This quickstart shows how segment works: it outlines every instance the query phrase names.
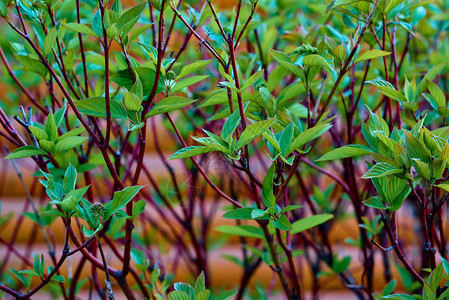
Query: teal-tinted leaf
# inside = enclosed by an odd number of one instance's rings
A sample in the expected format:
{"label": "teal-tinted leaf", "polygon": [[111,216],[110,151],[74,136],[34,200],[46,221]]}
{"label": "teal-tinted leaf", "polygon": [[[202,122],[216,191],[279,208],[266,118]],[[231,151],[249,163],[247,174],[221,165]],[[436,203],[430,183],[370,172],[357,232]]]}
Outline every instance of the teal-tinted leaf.
{"label": "teal-tinted leaf", "polygon": [[56,275],[52,277],[51,280],[58,282],[65,282],[65,277],[62,275]]}
{"label": "teal-tinted leaf", "polygon": [[74,136],[72,137],[68,137],[62,140],[58,141],[53,149],[53,153],[56,153],[64,151],[75,148],[81,145],[87,141],[89,137]]}
{"label": "teal-tinted leaf", "polygon": [[390,295],[382,297],[381,299],[398,300],[416,300],[416,298],[410,295],[404,294],[392,294],[394,295]]}
{"label": "teal-tinted leaf", "polygon": [[179,150],[172,155],[168,158],[169,160],[174,159],[188,158],[194,156],[201,154],[211,152],[216,150],[214,149],[209,147],[203,146],[191,146],[189,147],[183,148]]}
{"label": "teal-tinted leaf", "polygon": [[3,159],[16,159],[34,156],[37,155],[45,155],[46,153],[45,151],[37,147],[33,146],[24,146],[15,150]]}
{"label": "teal-tinted leaf", "polygon": [[334,149],[328,152],[319,158],[317,161],[325,161],[341,159],[351,157],[355,157],[369,154],[373,151],[371,149],[365,146],[361,145],[348,145],[335,149]]}
{"label": "teal-tinted leaf", "polygon": [[229,226],[231,225],[223,225],[216,227],[215,230],[220,232],[229,234],[234,235],[246,237],[251,237],[255,238],[264,239],[264,234],[262,229],[258,227],[247,225]]}
{"label": "teal-tinted leaf", "polygon": [[281,215],[278,219],[273,222],[273,226],[280,230],[287,231],[289,231],[293,229],[292,225],[288,219],[285,215]]}
{"label": "teal-tinted leaf", "polygon": [[261,219],[269,220],[269,216],[267,212],[261,209],[254,208],[251,213],[251,218],[254,220],[263,220]]}
{"label": "teal-tinted leaf", "polygon": [[96,37],[98,37],[98,36],[94,30],[90,27],[86,25],[82,24],[74,23],[66,23],[68,24],[63,24],[63,26],[70,30],[81,33],[89,35]]}
{"label": "teal-tinted leaf", "polygon": [[266,120],[258,122],[257,122],[248,126],[242,133],[237,143],[236,148],[237,149],[241,148],[255,139],[259,136],[273,124],[275,120],[274,118]]}
{"label": "teal-tinted leaf", "polygon": [[403,169],[398,169],[386,163],[380,162],[382,163],[378,163],[365,173],[361,178],[365,179],[372,178],[381,177],[389,175],[403,173]]}
{"label": "teal-tinted leaf", "polygon": [[[102,118],[106,118],[106,105],[104,97],[91,97],[85,99],[79,100],[74,102],[75,106],[77,107],[79,111],[87,115]],[[113,99],[110,99],[110,107],[111,117],[115,119],[128,119],[127,111],[122,107],[121,103]]]}
{"label": "teal-tinted leaf", "polygon": [[233,219],[252,220],[252,212],[254,209],[255,208],[246,207],[244,208],[238,208],[230,210],[223,214],[223,216],[224,218]]}
{"label": "teal-tinted leaf", "polygon": [[315,215],[303,218],[297,221],[292,224],[293,229],[289,232],[292,234],[296,234],[299,233],[326,222],[334,217],[333,216],[332,214],[318,214],[320,215]]}
{"label": "teal-tinted leaf", "polygon": [[178,80],[198,70],[203,68],[207,65],[213,61],[214,60],[205,60],[203,61],[198,61],[183,67],[180,73],[176,78]]}
{"label": "teal-tinted leaf", "polygon": [[355,63],[362,61],[376,58],[390,55],[392,53],[380,50],[375,49],[373,50],[369,50],[363,53],[356,58],[354,62]]}
{"label": "teal-tinted leaf", "polygon": [[294,130],[294,125],[293,123],[289,123],[284,129],[281,133],[281,135],[279,141],[279,145],[281,149],[281,154],[285,157],[287,156],[292,143],[293,136]]}

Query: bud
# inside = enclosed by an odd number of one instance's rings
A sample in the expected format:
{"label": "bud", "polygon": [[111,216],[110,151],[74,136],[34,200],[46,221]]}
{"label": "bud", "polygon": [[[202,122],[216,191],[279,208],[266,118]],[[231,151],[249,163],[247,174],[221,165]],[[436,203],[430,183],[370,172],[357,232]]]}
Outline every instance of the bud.
{"label": "bud", "polygon": [[305,56],[318,53],[318,49],[317,48],[312,46],[309,44],[302,44],[302,45],[296,48],[293,52],[293,54],[299,54],[297,55]]}
{"label": "bud", "polygon": [[104,215],[106,211],[106,208],[100,203],[94,203],[96,204],[92,204],[89,208],[89,213],[96,219],[103,218]]}
{"label": "bud", "polygon": [[166,77],[167,80],[174,80],[176,78],[176,74],[175,72],[170,70],[170,71],[167,72]]}
{"label": "bud", "polygon": [[125,108],[129,111],[131,111],[136,112],[141,110],[141,99],[135,94],[129,92],[125,92],[123,96],[124,96],[124,100],[123,101]]}

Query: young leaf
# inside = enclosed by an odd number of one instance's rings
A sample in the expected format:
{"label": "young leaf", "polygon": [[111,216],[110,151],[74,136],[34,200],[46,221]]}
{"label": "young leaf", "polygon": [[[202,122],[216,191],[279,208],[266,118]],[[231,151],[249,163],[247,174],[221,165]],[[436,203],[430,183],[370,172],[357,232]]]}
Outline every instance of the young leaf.
{"label": "young leaf", "polygon": [[384,209],[388,208],[382,201],[379,197],[375,196],[376,197],[372,197],[366,200],[362,201],[363,204],[367,206],[379,209]]}
{"label": "young leaf", "polygon": [[244,91],[254,84],[263,74],[263,71],[265,70],[260,70],[252,75],[251,77],[246,80],[243,86],[241,88],[242,93]]}
{"label": "young leaf", "polygon": [[382,80],[372,80],[370,81],[366,81],[366,83],[372,84],[376,86],[380,89],[383,94],[392,99],[398,101],[403,102],[407,101],[406,97],[403,94],[396,90],[392,84],[386,81]]}
{"label": "young leaf", "polygon": [[173,111],[184,107],[196,101],[197,100],[189,99],[184,97],[176,96],[171,96],[163,99],[156,104],[151,109],[145,116],[145,118],[148,118],[156,115],[165,113]]}
{"label": "young leaf", "polygon": [[224,124],[222,129],[221,134],[222,139],[226,141],[234,132],[237,128],[240,123],[241,119],[239,110],[236,110],[228,117]]}
{"label": "young leaf", "polygon": [[230,210],[223,214],[224,219],[225,218],[232,219],[251,220],[252,220],[252,212],[254,209],[255,208],[246,207],[244,208],[238,208]]}
{"label": "young leaf", "polygon": [[287,231],[289,231],[293,229],[292,225],[286,216],[287,215],[281,215],[278,219],[273,222],[273,226],[280,230]]}
{"label": "young leaf", "polygon": [[334,149],[328,152],[319,158],[317,161],[327,161],[341,159],[351,157],[355,157],[369,154],[373,151],[371,149],[365,146],[361,145],[349,145]]}
{"label": "young leaf", "polygon": [[292,224],[292,229],[290,232],[291,234],[295,234],[299,233],[326,222],[334,217],[333,216],[332,214],[318,214],[320,215],[315,215],[303,218],[297,221]]}
{"label": "young leaf", "polygon": [[201,154],[210,152],[215,151],[215,149],[205,146],[188,146],[190,147],[183,148],[179,150],[169,157],[168,160],[186,158],[192,157]]}
{"label": "young leaf", "polygon": [[360,55],[355,59],[354,64],[361,61],[368,60],[380,57],[387,56],[391,54],[391,52],[388,52],[380,50],[375,49],[373,50],[369,50],[365,52]]}
{"label": "young leaf", "polygon": [[44,44],[44,53],[46,57],[50,52],[53,46],[55,45],[58,34],[56,27],[52,27],[48,32],[47,36],[45,37]]}
{"label": "young leaf", "polygon": [[320,124],[308,129],[301,133],[294,139],[290,148],[287,154],[289,154],[299,148],[306,144],[308,142],[320,136],[329,130],[332,126],[331,124]]}
{"label": "young leaf", "polygon": [[222,225],[215,228],[216,231],[220,231],[220,232],[229,234],[234,235],[246,237],[251,237],[260,239],[264,239],[265,237],[262,229],[258,227],[247,225],[229,226],[231,225]]}
{"label": "young leaf", "polygon": [[37,155],[43,155],[47,154],[46,151],[34,146],[24,146],[15,150],[3,159],[16,159],[34,156]]}
{"label": "young leaf", "polygon": [[235,149],[239,149],[249,143],[255,139],[259,136],[273,124],[275,120],[274,118],[262,121],[249,125],[242,133],[239,140],[238,141]]}
{"label": "young leaf", "polygon": [[58,141],[53,149],[53,153],[56,153],[64,151],[75,148],[81,145],[87,141],[89,137],[73,136],[72,137],[68,137],[62,140]]}
{"label": "young leaf", "polygon": [[182,68],[180,74],[175,78],[178,80],[198,70],[203,68],[207,65],[213,61],[214,60],[205,60],[203,61],[198,61],[194,63],[187,65]]}
{"label": "young leaf", "polygon": [[197,83],[209,77],[209,75],[199,75],[197,76],[192,76],[184,78],[184,79],[177,82],[174,85],[170,90],[173,93],[179,91],[181,91],[183,88],[188,87]]}
{"label": "young leaf", "polygon": [[130,186],[132,187],[127,187],[122,190],[123,191],[114,192],[114,194],[113,199],[109,202],[107,203],[106,208],[106,212],[104,217],[103,220],[107,220],[115,213],[119,210],[126,206],[126,204],[132,200],[137,194],[143,186]]}
{"label": "young leaf", "polygon": [[262,184],[262,198],[264,202],[267,207],[274,207],[276,204],[276,199],[274,195],[273,194],[273,181],[275,170],[276,165],[274,162],[267,171]]}
{"label": "young leaf", "polygon": [[63,26],[70,30],[77,32],[78,32],[93,36],[98,38],[98,36],[94,30],[90,27],[86,25],[82,24],[74,23],[66,23],[68,24],[63,24]]}

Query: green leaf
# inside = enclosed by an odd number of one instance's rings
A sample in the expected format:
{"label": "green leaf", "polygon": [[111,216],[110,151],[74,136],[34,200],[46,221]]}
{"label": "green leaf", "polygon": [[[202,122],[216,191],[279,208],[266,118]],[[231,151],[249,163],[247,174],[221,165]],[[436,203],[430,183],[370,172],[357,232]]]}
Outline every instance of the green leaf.
{"label": "green leaf", "polygon": [[[79,111],[87,115],[102,118],[106,118],[106,103],[104,97],[91,97],[85,99],[79,100],[74,102],[75,106],[77,107]],[[119,101],[110,98],[110,106],[111,118],[118,119],[128,119],[127,111],[122,106]]]}
{"label": "green leaf", "polygon": [[74,166],[70,163],[69,162],[69,166],[66,170],[63,181],[63,186],[65,194],[66,194],[74,189],[75,189],[75,187],[77,179],[77,172]]}
{"label": "green leaf", "polygon": [[129,33],[129,32],[139,19],[142,13],[146,6],[145,2],[139,5],[132,8],[128,10],[120,16],[117,22],[117,28],[122,31],[125,35]]}
{"label": "green leaf", "polygon": [[247,237],[257,238],[260,239],[265,239],[264,234],[262,229],[258,227],[247,225],[229,226],[231,225],[222,225],[217,227],[216,226],[215,230],[223,233],[240,236]]}
{"label": "green leaf", "polygon": [[134,218],[145,211],[145,208],[146,204],[145,200],[138,200],[133,206],[132,213],[132,217]]}
{"label": "green leaf", "polygon": [[62,275],[56,275],[52,277],[51,280],[58,282],[65,282],[65,277]]}
{"label": "green leaf", "polygon": [[264,204],[268,207],[275,207],[276,203],[276,199],[274,195],[273,194],[273,180],[276,166],[274,162],[267,171],[262,184],[262,198],[264,202]]}
{"label": "green leaf", "polygon": [[375,196],[361,202],[368,207],[372,207],[378,209],[384,209],[388,208],[382,201],[379,197]]}
{"label": "green leaf", "polygon": [[211,294],[210,290],[205,290],[203,291],[202,291],[196,294],[195,299],[196,300],[209,300],[210,294]]}
{"label": "green leaf", "polygon": [[45,132],[46,132],[48,136],[50,141],[55,141],[58,137],[58,131],[55,122],[54,116],[51,110],[47,117],[45,124]]}
{"label": "green leaf", "polygon": [[209,77],[209,75],[199,75],[197,76],[192,76],[184,78],[184,79],[177,82],[174,85],[170,90],[173,93],[181,90],[185,88],[195,84]]}
{"label": "green leaf", "polygon": [[417,138],[407,131],[403,130],[405,137],[405,147],[411,159],[412,158],[417,158],[426,163],[430,162],[430,159],[431,155],[429,151]]}
{"label": "green leaf", "polygon": [[104,217],[103,220],[107,220],[115,213],[119,210],[126,206],[126,204],[130,202],[137,194],[143,186],[130,186],[132,187],[127,187],[122,190],[123,191],[114,192],[114,194],[113,199],[109,202],[107,203],[106,208],[106,212]]}
{"label": "green leaf", "polygon": [[301,133],[294,139],[290,148],[287,154],[289,154],[299,148],[306,144],[308,142],[322,135],[329,130],[332,126],[331,124],[320,124],[308,129]]}
{"label": "green leaf", "polygon": [[190,298],[186,292],[182,291],[173,291],[168,294],[168,300],[190,300]]}
{"label": "green leaf", "polygon": [[205,60],[203,61],[198,61],[194,63],[187,65],[182,68],[180,74],[175,78],[178,80],[200,69],[202,69],[207,65],[213,61],[214,60]]}
{"label": "green leaf", "polygon": [[375,58],[387,56],[391,54],[391,52],[388,52],[380,50],[375,49],[373,50],[369,50],[365,52],[360,55],[355,59],[354,64],[361,61],[373,59]]}
{"label": "green leaf", "polygon": [[184,107],[196,101],[196,100],[189,99],[184,97],[176,96],[171,96],[163,99],[156,104],[151,109],[145,116],[145,118],[148,118],[156,115],[165,113],[173,111]]}
{"label": "green leaf", "polygon": [[289,211],[295,210],[304,207],[301,205],[290,205],[288,206],[283,208],[279,213],[279,214],[283,214]]}
{"label": "green leaf", "polygon": [[392,294],[394,295],[390,295],[382,297],[381,299],[398,300],[416,300],[416,298],[410,295],[404,294]]}
{"label": "green leaf", "polygon": [[361,145],[349,145],[334,149],[328,152],[319,158],[317,161],[327,161],[341,159],[351,157],[355,157],[365,155],[372,153],[371,149],[365,146]]}
{"label": "green leaf", "polygon": [[365,179],[372,178],[381,177],[389,175],[403,173],[403,169],[398,169],[386,163],[380,162],[375,165],[362,176],[361,178]]}
{"label": "green leaf", "polygon": [[82,133],[86,131],[87,130],[83,127],[77,127],[79,128],[75,128],[67,132],[60,136],[59,137],[57,140],[58,142],[66,138],[74,136],[77,136]]}
{"label": "green leaf", "polygon": [[237,128],[240,123],[241,119],[239,110],[236,110],[228,117],[224,124],[221,132],[221,136],[223,140],[227,140],[234,132]]}
{"label": "green leaf", "polygon": [[43,155],[47,154],[46,151],[34,146],[24,146],[15,150],[3,159],[16,159],[34,156],[37,155]]}
{"label": "green leaf", "polygon": [[232,219],[251,220],[252,220],[252,212],[254,209],[255,208],[246,207],[244,208],[238,208],[230,210],[223,214],[224,219],[225,218]]}
{"label": "green leaf", "polygon": [[235,290],[228,290],[220,292],[216,294],[214,299],[217,300],[227,300],[234,296],[238,293],[238,290],[234,289]]}
{"label": "green leaf", "polygon": [[293,123],[289,123],[284,129],[281,133],[281,135],[279,141],[279,145],[281,149],[281,153],[284,157],[288,156],[290,147],[291,147],[293,137],[294,129],[294,125]]}
{"label": "green leaf", "polygon": [[244,91],[253,85],[263,74],[264,70],[260,70],[252,75],[251,77],[246,80],[243,86],[240,90],[243,92]]}
{"label": "green leaf", "polygon": [[68,24],[63,24],[63,26],[70,30],[93,36],[98,38],[98,36],[94,30],[90,27],[86,25],[82,24],[74,23],[66,23]]}
{"label": "green leaf", "polygon": [[196,295],[201,292],[205,291],[206,289],[205,283],[205,279],[204,272],[201,272],[199,276],[198,276],[194,286],[195,292]]}
{"label": "green leaf", "polygon": [[303,62],[304,65],[311,66],[324,67],[332,70],[333,69],[331,65],[327,62],[325,58],[317,54],[312,54],[304,57],[302,62]]}
{"label": "green leaf", "polygon": [[287,231],[289,231],[293,229],[292,225],[286,216],[287,215],[281,215],[278,219],[273,222],[273,226],[280,230]]}
{"label": "green leaf", "polygon": [[64,151],[75,148],[81,145],[86,142],[89,138],[88,137],[74,136],[72,137],[68,137],[64,139],[57,142],[53,150],[53,153],[56,153]]}
{"label": "green leaf", "polygon": [[183,148],[179,150],[169,157],[168,160],[175,159],[187,158],[201,154],[210,152],[215,151],[215,149],[205,146],[188,146],[190,147]]}
{"label": "green leaf", "polygon": [[29,128],[32,134],[39,140],[47,140],[48,138],[48,134],[42,129],[38,127],[30,126],[29,127]]}
{"label": "green leaf", "polygon": [[380,89],[383,94],[392,99],[398,101],[403,102],[407,101],[406,97],[403,94],[396,90],[392,84],[386,81],[382,80],[378,79],[380,80],[375,80],[367,81],[365,82],[374,85]]}
{"label": "green leaf", "polygon": [[46,57],[51,51],[52,47],[56,44],[56,40],[58,35],[58,31],[57,31],[56,27],[52,27],[48,32],[47,36],[45,37],[44,44],[44,53]]}
{"label": "green leaf", "polygon": [[449,184],[436,184],[438,185],[434,185],[437,187],[444,190],[444,191],[449,192]]}
{"label": "green leaf", "polygon": [[418,159],[412,158],[412,162],[413,162],[415,167],[417,171],[421,176],[427,180],[430,180],[430,168],[428,164],[423,162]]}
{"label": "green leaf", "polygon": [[[132,67],[133,72],[137,72],[138,76],[141,81],[143,88],[143,95],[146,96],[150,95],[154,84],[155,78],[155,70],[151,68],[145,67]],[[128,68],[111,75],[110,77],[112,81],[130,91],[134,85],[134,81]],[[156,92],[157,93],[165,90],[165,84],[163,76],[159,76],[159,79]]]}
{"label": "green leaf", "polygon": [[441,89],[440,87],[439,87],[434,83],[430,81],[427,81],[427,85],[428,89],[431,94],[433,99],[437,104],[438,106],[442,106],[446,107],[446,99],[444,93]]}
{"label": "green leaf", "polygon": [[315,215],[303,218],[297,221],[292,224],[293,229],[290,232],[291,234],[295,234],[299,233],[326,222],[334,217],[333,216],[332,214],[317,214],[319,215]]}
{"label": "green leaf", "polygon": [[275,120],[276,119],[272,118],[267,120],[257,122],[248,126],[242,133],[239,140],[238,141],[236,147],[236,149],[240,149],[242,147],[246,145],[255,139],[259,136],[273,124]]}

